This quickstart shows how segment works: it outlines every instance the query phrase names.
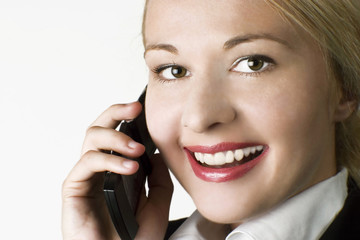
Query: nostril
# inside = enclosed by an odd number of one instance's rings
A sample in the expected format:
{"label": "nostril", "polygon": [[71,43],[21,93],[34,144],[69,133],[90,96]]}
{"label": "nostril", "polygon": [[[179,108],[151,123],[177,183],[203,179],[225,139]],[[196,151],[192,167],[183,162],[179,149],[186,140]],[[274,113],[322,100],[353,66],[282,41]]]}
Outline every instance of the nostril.
{"label": "nostril", "polygon": [[183,114],[182,122],[183,126],[190,129],[195,132],[198,133],[213,129],[223,124],[230,123],[236,119],[236,111],[232,107],[228,106],[227,109],[221,108],[223,109],[215,109],[213,108],[209,110],[202,109],[202,113],[195,113],[191,114],[188,112]]}
{"label": "nostril", "polygon": [[197,133],[199,133],[203,132],[209,128],[208,123],[206,123],[206,119],[194,118],[193,118],[184,123],[184,127],[189,128],[193,131]]}
{"label": "nostril", "polygon": [[226,93],[220,89],[215,90],[213,89],[203,88],[202,91],[190,91],[187,99],[183,106],[184,108],[182,113],[181,120],[183,126],[190,129],[195,132],[200,133],[205,131],[209,129],[213,129],[221,124],[226,124],[232,122],[236,117],[236,110],[233,106],[232,102],[226,97]]}

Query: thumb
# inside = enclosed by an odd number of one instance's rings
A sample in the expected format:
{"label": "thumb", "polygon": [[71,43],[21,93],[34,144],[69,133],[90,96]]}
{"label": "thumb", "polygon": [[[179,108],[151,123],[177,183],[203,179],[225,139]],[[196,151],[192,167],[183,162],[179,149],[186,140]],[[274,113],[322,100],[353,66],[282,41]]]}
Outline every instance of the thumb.
{"label": "thumb", "polygon": [[[160,154],[156,154],[151,157],[152,171],[148,179],[149,192],[147,197],[146,202],[143,206],[142,209],[138,209],[138,214],[137,219],[140,227],[137,235],[137,239],[160,239],[159,236],[164,237],[165,233],[168,223],[170,203],[171,201],[173,190],[173,185],[170,176],[169,171],[162,158]],[[151,234],[155,238],[149,238]]]}
{"label": "thumb", "polygon": [[161,154],[155,154],[151,160],[152,168],[152,172],[148,179],[149,191],[148,198],[151,203],[157,206],[162,207],[169,205],[170,207],[170,203],[173,191],[173,184],[170,177],[169,171],[163,159]]}

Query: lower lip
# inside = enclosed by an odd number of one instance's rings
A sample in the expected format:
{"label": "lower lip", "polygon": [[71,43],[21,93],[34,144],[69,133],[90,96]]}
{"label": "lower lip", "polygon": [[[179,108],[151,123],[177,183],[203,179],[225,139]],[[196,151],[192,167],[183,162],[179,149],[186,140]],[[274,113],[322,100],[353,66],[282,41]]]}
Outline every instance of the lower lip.
{"label": "lower lip", "polygon": [[250,161],[240,165],[234,167],[224,168],[214,168],[202,166],[192,155],[189,150],[185,149],[185,151],[190,162],[192,168],[196,176],[201,179],[208,182],[218,182],[216,183],[231,181],[242,177],[252,169],[262,160],[268,149],[266,147],[263,152],[257,157]]}

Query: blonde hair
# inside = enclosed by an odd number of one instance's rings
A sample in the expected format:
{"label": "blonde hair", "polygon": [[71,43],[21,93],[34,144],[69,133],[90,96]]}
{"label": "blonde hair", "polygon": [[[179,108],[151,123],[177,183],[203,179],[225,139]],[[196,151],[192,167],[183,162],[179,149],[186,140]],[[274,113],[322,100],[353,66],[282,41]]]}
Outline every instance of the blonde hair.
{"label": "blonde hair", "polygon": [[338,165],[347,168],[352,178],[360,185],[360,115],[358,107],[360,100],[360,0],[288,0],[284,1],[280,0],[264,0],[267,2],[284,17],[297,24],[310,34],[320,45],[325,56],[330,80],[334,81],[337,87],[338,92],[341,92],[343,101],[354,101],[358,104],[354,112],[349,118],[342,122],[336,123],[336,157]]}
{"label": "blonde hair", "polygon": [[[318,43],[321,47],[326,60],[329,79],[333,80],[338,92],[342,93],[343,101],[355,101],[359,107],[360,97],[360,0],[264,0],[290,22],[294,22],[310,34]],[[338,166],[346,167],[352,177],[360,187],[360,114],[357,108],[349,118],[342,122],[336,123],[336,157]],[[144,46],[145,44],[145,22],[147,5],[149,0],[145,0],[145,5],[142,29]]]}

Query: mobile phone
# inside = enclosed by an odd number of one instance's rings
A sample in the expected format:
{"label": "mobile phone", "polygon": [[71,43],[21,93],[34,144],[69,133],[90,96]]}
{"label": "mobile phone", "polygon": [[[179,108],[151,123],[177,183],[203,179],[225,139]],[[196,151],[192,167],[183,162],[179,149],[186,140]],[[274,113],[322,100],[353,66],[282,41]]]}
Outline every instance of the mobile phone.
{"label": "mobile phone", "polygon": [[[154,154],[156,147],[151,138],[146,125],[145,113],[144,108],[145,104],[146,87],[138,100],[143,105],[143,109],[139,116],[130,122],[124,121],[120,124],[120,131],[129,136],[134,140],[144,145],[145,147],[145,152],[141,157],[132,159],[133,160],[139,162],[139,169],[134,175],[121,175],[106,171],[105,176],[103,189],[107,206],[113,223],[119,235],[122,240],[131,240],[135,238],[138,228],[135,216],[140,195],[144,188],[147,175],[151,174],[151,165],[149,159]],[[121,155],[115,152],[114,151],[112,154]]]}

